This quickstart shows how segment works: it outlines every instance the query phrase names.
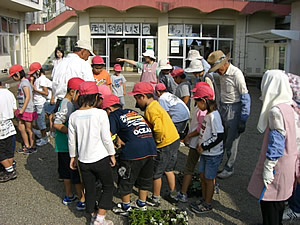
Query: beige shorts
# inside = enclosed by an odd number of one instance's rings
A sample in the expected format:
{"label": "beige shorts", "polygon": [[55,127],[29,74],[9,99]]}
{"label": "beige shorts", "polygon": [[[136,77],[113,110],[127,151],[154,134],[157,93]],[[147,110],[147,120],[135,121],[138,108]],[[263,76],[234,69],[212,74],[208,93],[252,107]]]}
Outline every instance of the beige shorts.
{"label": "beige shorts", "polygon": [[184,173],[186,175],[192,175],[194,172],[196,166],[198,162],[200,157],[200,153],[195,149],[194,148],[190,148],[189,151],[187,159],[185,168]]}

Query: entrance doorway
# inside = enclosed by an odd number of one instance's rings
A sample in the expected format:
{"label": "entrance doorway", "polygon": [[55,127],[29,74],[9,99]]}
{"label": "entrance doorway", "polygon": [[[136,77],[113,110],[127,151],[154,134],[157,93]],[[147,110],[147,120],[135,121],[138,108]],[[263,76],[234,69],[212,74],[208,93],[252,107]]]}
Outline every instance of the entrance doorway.
{"label": "entrance doorway", "polygon": [[[118,58],[123,58],[130,59],[136,61],[138,61],[138,38],[109,38],[110,46],[109,44],[110,55],[109,53],[110,66],[109,70],[113,70],[113,68],[114,64],[119,63],[115,60]],[[123,71],[132,72],[137,72],[137,68],[127,63],[121,63],[122,68],[123,66]]]}

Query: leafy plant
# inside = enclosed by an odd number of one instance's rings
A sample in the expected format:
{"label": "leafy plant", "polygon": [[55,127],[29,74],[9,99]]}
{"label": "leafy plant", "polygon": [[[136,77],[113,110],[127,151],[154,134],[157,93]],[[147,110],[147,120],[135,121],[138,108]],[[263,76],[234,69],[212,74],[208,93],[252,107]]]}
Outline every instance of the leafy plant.
{"label": "leafy plant", "polygon": [[129,224],[132,225],[142,225],[146,224],[153,225],[188,225],[188,219],[187,212],[185,211],[181,211],[173,209],[171,210],[162,210],[158,209],[154,210],[141,211],[136,209],[132,211],[131,210],[129,217]]}

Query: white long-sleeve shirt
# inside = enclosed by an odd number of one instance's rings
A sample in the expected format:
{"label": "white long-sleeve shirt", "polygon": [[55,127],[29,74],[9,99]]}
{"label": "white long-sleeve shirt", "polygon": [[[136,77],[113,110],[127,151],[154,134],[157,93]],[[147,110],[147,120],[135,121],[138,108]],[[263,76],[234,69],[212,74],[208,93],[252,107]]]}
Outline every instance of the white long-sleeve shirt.
{"label": "white long-sleeve shirt", "polygon": [[98,161],[110,155],[114,155],[115,153],[114,146],[111,138],[109,120],[106,112],[103,110],[95,108],[84,110],[78,110],[71,114],[69,119],[68,130],[68,137],[69,153],[70,157],[74,157],[77,155],[76,148],[78,152],[78,160],[83,163],[93,163]]}
{"label": "white long-sleeve shirt", "polygon": [[86,81],[93,81],[95,80],[93,76],[91,65],[86,61],[80,58],[77,54],[73,53],[69,53],[67,57],[62,61],[54,68],[53,73],[52,87],[53,93],[56,99],[62,99],[65,97],[67,90],[67,84],[69,80],[70,79],[74,77],[78,77]]}

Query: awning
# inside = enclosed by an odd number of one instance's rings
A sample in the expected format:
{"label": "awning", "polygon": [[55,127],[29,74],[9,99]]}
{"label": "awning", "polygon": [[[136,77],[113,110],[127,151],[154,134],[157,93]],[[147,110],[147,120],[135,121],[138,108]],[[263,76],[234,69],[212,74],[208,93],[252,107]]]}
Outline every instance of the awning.
{"label": "awning", "polygon": [[249,33],[245,35],[248,37],[250,37],[261,40],[267,40],[271,41],[278,40],[300,40],[300,31],[294,30],[281,30],[271,29],[273,30],[259,31],[261,32]]}

